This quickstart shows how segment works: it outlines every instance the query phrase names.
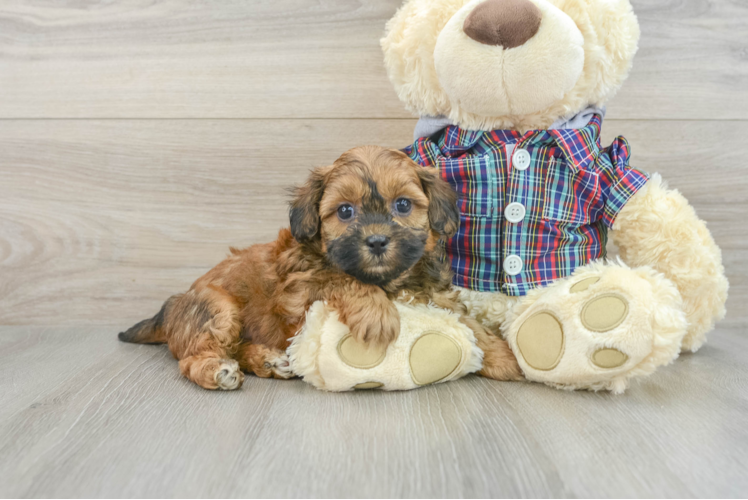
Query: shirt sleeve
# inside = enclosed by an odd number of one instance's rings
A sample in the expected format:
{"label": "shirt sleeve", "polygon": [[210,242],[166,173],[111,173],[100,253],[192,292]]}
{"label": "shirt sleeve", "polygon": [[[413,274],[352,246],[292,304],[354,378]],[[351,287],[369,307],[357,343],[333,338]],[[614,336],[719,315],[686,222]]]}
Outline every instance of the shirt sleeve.
{"label": "shirt sleeve", "polygon": [[602,151],[597,160],[600,184],[604,200],[603,220],[607,227],[612,228],[618,214],[634,194],[650,179],[647,173],[629,167],[630,149],[628,141],[619,135],[609,147]]}

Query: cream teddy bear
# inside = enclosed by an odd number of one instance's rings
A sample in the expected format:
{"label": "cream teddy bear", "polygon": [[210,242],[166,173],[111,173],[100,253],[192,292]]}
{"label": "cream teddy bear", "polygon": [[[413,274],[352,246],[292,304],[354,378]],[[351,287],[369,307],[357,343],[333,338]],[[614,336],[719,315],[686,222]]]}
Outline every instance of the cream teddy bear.
{"label": "cream teddy bear", "polygon": [[[679,191],[669,189],[658,174],[649,175],[629,166],[629,145],[622,136],[606,147],[599,142],[605,104],[624,82],[638,46],[639,28],[629,0],[408,0],[390,21],[382,42],[388,74],[402,102],[420,117],[408,154],[425,168],[436,168],[460,195],[461,228],[445,245],[462,299],[472,316],[508,341],[526,378],[560,388],[623,391],[631,378],[644,376],[675,359],[681,350],[697,351],[717,319],[723,318],[728,286],[719,250],[705,225]],[[481,355],[469,333],[444,311],[398,304],[403,322],[400,336],[374,367],[348,362],[342,344],[347,330],[323,304],[316,304],[309,313],[309,322],[289,350],[296,372],[318,387],[336,391],[366,386],[399,389],[421,386],[415,372],[434,365],[427,382],[446,381],[479,369]],[[426,350],[419,339],[435,333],[454,340]],[[621,257],[614,263],[605,260],[608,229]]]}

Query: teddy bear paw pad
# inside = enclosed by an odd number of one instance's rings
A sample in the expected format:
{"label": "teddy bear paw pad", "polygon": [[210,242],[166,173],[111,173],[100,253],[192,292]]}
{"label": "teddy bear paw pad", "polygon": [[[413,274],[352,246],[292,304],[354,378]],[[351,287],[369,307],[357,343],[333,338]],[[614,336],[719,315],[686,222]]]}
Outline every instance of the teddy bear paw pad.
{"label": "teddy bear paw pad", "polygon": [[563,329],[560,323],[554,316],[547,312],[540,312],[527,319],[518,330],[517,341],[520,353],[529,366],[535,369],[545,371],[555,368],[562,356],[564,348],[564,336]]}
{"label": "teddy bear paw pad", "polygon": [[628,356],[619,350],[612,348],[604,348],[596,351],[592,356],[592,362],[598,367],[607,369],[616,368],[624,364],[628,360]]}
{"label": "teddy bear paw pad", "polygon": [[450,337],[436,332],[429,332],[417,339],[410,350],[410,366],[412,379],[418,385],[427,385],[441,380],[449,376],[460,366],[462,358],[462,349],[458,343]]}
{"label": "teddy bear paw pad", "polygon": [[628,302],[622,297],[616,294],[606,294],[595,297],[584,306],[581,315],[582,324],[589,330],[596,332],[606,332],[620,325],[624,320],[628,313]]}
{"label": "teddy bear paw pad", "polygon": [[353,388],[357,390],[361,390],[374,389],[382,387],[384,384],[380,382],[370,381],[371,382],[366,382],[354,385]]}
{"label": "teddy bear paw pad", "polygon": [[576,283],[570,287],[570,293],[578,293],[587,290],[591,286],[599,281],[601,279],[598,277],[590,277],[592,278],[587,278],[580,281]]}
{"label": "teddy bear paw pad", "polygon": [[376,367],[384,360],[386,352],[386,346],[371,344],[367,344],[356,341],[349,333],[341,339],[338,345],[338,353],[342,361],[353,368],[366,369],[370,369]]}

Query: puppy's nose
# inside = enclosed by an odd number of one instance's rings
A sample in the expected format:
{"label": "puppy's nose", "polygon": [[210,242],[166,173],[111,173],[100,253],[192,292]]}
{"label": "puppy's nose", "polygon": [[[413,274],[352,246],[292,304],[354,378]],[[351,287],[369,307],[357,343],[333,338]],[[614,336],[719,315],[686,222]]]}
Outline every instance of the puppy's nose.
{"label": "puppy's nose", "polygon": [[372,253],[377,256],[382,255],[386,251],[390,238],[386,236],[382,235],[372,235],[365,239],[367,245]]}
{"label": "puppy's nose", "polygon": [[517,47],[522,45],[537,33],[542,19],[542,14],[539,8],[529,0],[486,0],[475,8],[466,18],[463,25],[463,31],[471,38],[483,44],[501,46],[507,49]]}

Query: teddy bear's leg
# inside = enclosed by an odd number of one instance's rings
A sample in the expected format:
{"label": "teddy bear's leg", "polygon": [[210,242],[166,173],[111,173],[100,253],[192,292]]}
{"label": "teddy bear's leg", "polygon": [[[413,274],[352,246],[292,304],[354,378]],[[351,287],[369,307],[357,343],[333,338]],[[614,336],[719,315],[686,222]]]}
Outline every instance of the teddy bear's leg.
{"label": "teddy bear's leg", "polygon": [[655,174],[643,189],[633,196],[616,218],[613,228],[613,240],[620,249],[621,258],[631,267],[648,265],[667,276],[676,286],[683,298],[684,308],[689,325],[682,344],[684,350],[696,351],[705,341],[706,333],[713,328],[715,321],[724,317],[728,286],[721,259],[721,253],[705,224],[697,215],[686,199],[677,191],[667,189],[659,175]]}
{"label": "teddy bear's leg", "polygon": [[[400,331],[396,339],[388,345],[359,343],[351,334],[349,327],[340,321],[337,311],[328,304],[318,301],[309,308],[303,328],[293,339],[288,351],[294,373],[318,388],[330,391],[344,391],[362,389],[404,390],[455,379],[481,369],[484,354],[476,344],[475,328],[466,324],[460,315],[431,304],[409,304],[394,302],[400,317]],[[508,349],[501,351],[502,339],[498,339],[496,352],[509,356],[506,362],[514,364],[514,372],[508,371],[513,379],[517,376],[516,362]],[[502,375],[497,365],[492,373],[498,378]],[[501,359],[490,358],[498,365]],[[477,322],[478,331],[485,331]]]}
{"label": "teddy bear's leg", "polygon": [[573,275],[543,288],[535,289],[507,312],[503,332],[527,379],[566,389],[607,389],[617,393],[623,392],[630,378],[649,374],[661,365],[667,364],[677,357],[687,327],[681,298],[674,284],[661,274],[648,267],[633,269],[620,265],[597,262],[578,269]]}

